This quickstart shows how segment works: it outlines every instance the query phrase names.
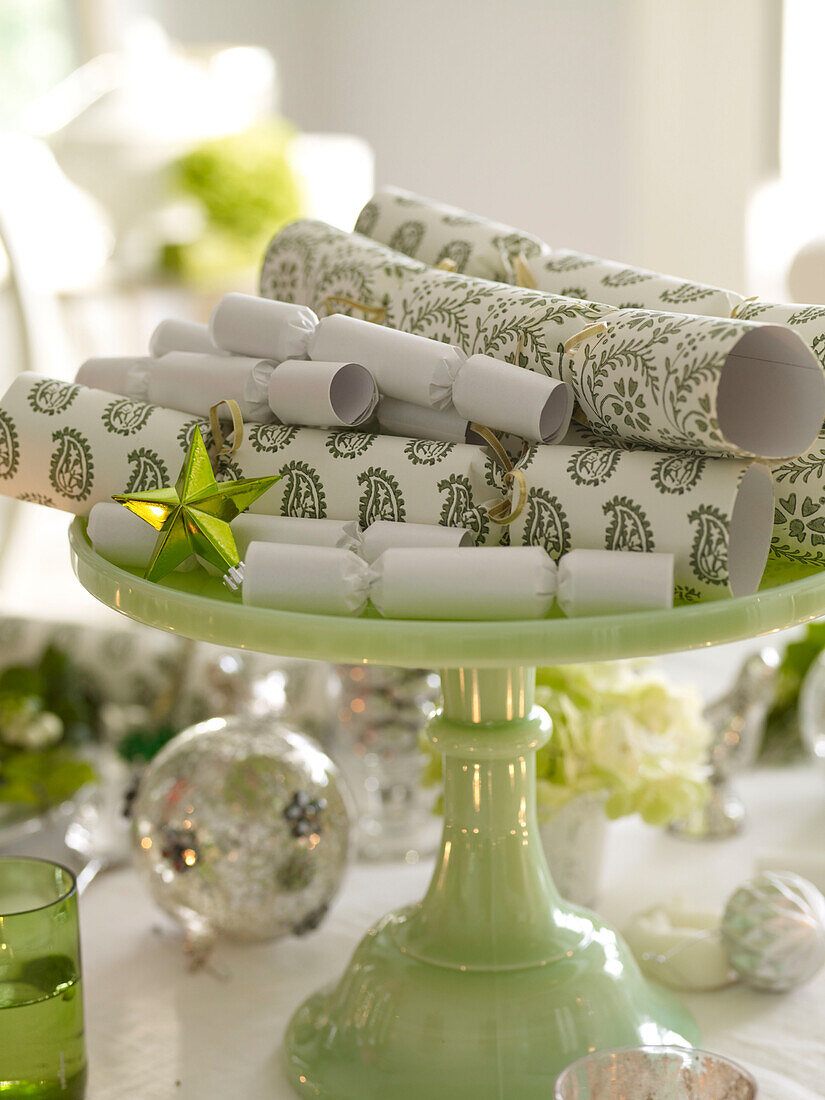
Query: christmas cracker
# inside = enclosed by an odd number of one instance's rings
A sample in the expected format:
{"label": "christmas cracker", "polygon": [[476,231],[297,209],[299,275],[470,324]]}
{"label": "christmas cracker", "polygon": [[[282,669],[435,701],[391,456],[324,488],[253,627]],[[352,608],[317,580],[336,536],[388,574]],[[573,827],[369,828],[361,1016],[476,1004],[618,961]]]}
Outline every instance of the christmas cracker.
{"label": "christmas cracker", "polygon": [[621,308],[636,308],[777,323],[791,327],[805,342],[825,368],[825,306],[764,302],[723,288],[666,275],[568,249],[553,248],[533,236],[512,228],[389,186],[377,191],[359,214],[356,231],[432,266],[453,261],[456,271],[496,281],[532,286],[555,294],[609,304]]}
{"label": "christmas cracker", "polygon": [[357,234],[347,234],[318,222],[303,221],[285,228],[270,244],[261,272],[261,293],[266,297],[307,304],[320,314],[343,310],[383,322],[386,326],[444,341],[470,354],[490,354],[571,384],[588,422],[609,440],[626,441],[657,449],[779,458],[798,455],[813,442],[825,416],[825,375],[804,342],[787,328],[744,321],[612,307],[486,281],[430,267]]}
{"label": "christmas cracker", "polygon": [[0,401],[0,493],[86,516],[96,503],[110,500],[114,493],[146,491],[174,484],[196,426],[208,433],[208,425],[201,419],[106,392],[26,372],[18,375]]}
{"label": "christmas cracker", "polygon": [[250,509],[254,512],[318,519],[356,520],[364,530],[377,520],[468,528],[476,544],[497,544],[504,528],[489,517],[489,505],[501,500],[503,494],[491,485],[487,467],[492,460],[481,447],[467,444],[405,438],[353,430],[321,431],[315,429],[255,424],[246,431],[242,445],[231,455],[219,461],[219,479],[281,474],[281,480]]}

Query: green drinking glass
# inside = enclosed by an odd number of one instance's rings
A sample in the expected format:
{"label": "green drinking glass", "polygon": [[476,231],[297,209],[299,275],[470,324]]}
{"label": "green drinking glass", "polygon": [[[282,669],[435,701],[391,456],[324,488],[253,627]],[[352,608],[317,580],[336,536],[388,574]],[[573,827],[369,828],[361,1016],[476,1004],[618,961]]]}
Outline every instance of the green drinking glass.
{"label": "green drinking glass", "polygon": [[81,1100],[85,1093],[86,1076],[77,895],[74,875],[61,865],[38,859],[10,857],[0,859],[0,1099],[14,1100]]}

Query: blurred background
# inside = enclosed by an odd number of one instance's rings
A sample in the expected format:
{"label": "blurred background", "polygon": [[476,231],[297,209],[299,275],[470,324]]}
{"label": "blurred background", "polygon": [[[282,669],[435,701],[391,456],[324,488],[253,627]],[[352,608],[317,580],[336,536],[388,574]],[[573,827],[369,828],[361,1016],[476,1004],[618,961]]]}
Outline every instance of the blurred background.
{"label": "blurred background", "polygon": [[[763,296],[805,302],[825,301],[825,214],[817,186],[825,148],[811,133],[824,85],[815,51],[825,32],[825,6],[818,0],[582,0],[472,0],[420,0],[402,5],[360,0],[1,0],[0,13],[0,326],[4,342],[0,384],[25,367],[68,378],[89,355],[140,353],[154,324],[169,313],[203,319],[221,292],[252,289],[262,248],[281,224],[307,214],[349,229],[375,183],[398,185],[531,231],[555,246],[570,247]],[[62,516],[32,506],[5,504],[0,516],[0,607],[29,613],[60,600],[69,612],[96,613],[78,586],[67,584]],[[56,549],[48,568],[30,569],[22,548],[32,536]]]}

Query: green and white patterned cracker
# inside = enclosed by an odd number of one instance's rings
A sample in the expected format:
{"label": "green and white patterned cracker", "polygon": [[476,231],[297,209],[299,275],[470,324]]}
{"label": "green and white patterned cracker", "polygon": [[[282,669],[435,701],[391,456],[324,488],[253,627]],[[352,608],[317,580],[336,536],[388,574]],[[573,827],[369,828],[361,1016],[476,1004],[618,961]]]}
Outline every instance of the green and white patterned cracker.
{"label": "green and white patterned cracker", "polygon": [[501,490],[487,483],[488,460],[485,450],[475,445],[440,443],[364,433],[297,428],[276,454],[260,450],[248,438],[232,456],[233,476],[256,477],[280,472],[281,480],[252,506],[251,511],[268,514],[358,521],[363,528],[378,519],[470,528],[479,544],[499,543],[503,527],[490,521],[485,503],[501,498]]}
{"label": "green and white patterned cracker", "polygon": [[609,304],[621,308],[639,308],[728,318],[743,296],[721,288],[664,275],[579,252],[551,247],[531,234],[389,186],[376,192],[361,212],[355,226],[356,231],[436,267],[445,257],[454,261],[458,272],[502,282],[519,283],[519,273],[514,266],[514,257],[520,254],[538,289],[554,294]]}
{"label": "green and white patterned cracker", "polygon": [[[825,378],[803,344],[786,331],[744,320],[720,319],[634,309],[622,310],[435,269],[357,234],[348,234],[318,222],[302,220],[281,231],[270,244],[261,273],[262,296],[305,303],[321,315],[341,309],[356,313],[346,299],[386,310],[385,325],[461,346],[469,354],[483,352],[571,383],[579,403],[592,425],[611,439],[667,450],[783,458],[810,445],[825,413]],[[753,385],[736,389],[752,410],[742,418],[748,423],[748,446],[735,445],[720,427],[716,397],[724,370],[733,370],[733,351],[739,364],[790,360],[792,365],[783,372],[783,400],[788,409],[790,446],[777,451],[761,444],[776,418],[776,405],[764,397],[756,364]],[[598,321],[602,323],[568,355],[564,343]],[[748,349],[747,360],[741,356],[744,338],[772,346]],[[818,424],[815,420],[817,401],[821,408]]]}
{"label": "green and white patterned cracker", "polygon": [[825,369],[825,305],[785,304],[749,299],[734,291],[666,275],[567,249],[555,249],[529,234],[388,186],[376,192],[363,209],[356,224],[356,230],[388,246],[395,239],[403,243],[399,228],[404,221],[413,218],[422,226],[414,256],[425,263],[436,266],[447,254],[446,243],[464,219],[471,247],[456,269],[464,274],[518,284],[518,273],[513,266],[514,247],[506,250],[501,260],[501,241],[525,241],[521,254],[537,289],[564,296],[608,304],[623,309],[640,309],[785,324],[800,336]]}
{"label": "green and white patterned cracker", "polygon": [[449,261],[457,272],[500,282],[517,282],[512,260],[514,256],[535,257],[547,249],[537,237],[396,188],[387,187],[378,191],[362,210],[355,225],[355,231],[432,266]]}
{"label": "green and white patterned cracker", "polygon": [[[641,449],[611,449],[604,446],[575,446],[535,447],[523,464],[528,491],[526,508],[510,528],[512,545],[543,545],[555,560],[572,548],[665,552],[674,554],[676,585],[693,590],[701,599],[714,599],[755,590],[770,546],[771,500],[768,468],[739,459],[703,458],[691,455],[664,455]],[[732,523],[736,522],[749,537],[731,540]],[[490,466],[489,479],[496,482],[499,474]],[[736,561],[730,559],[732,544],[740,556]],[[741,492],[740,504],[734,521],[734,505]]]}
{"label": "green and white patterned cracker", "polygon": [[823,430],[812,448],[797,458],[773,468],[775,510],[772,549],[777,556],[795,559],[814,565],[825,566],[825,430]]}
{"label": "green and white patterned cracker", "polygon": [[121,492],[158,488],[175,482],[194,426],[204,424],[188,415],[129,400],[113,399],[113,394],[28,373],[19,374],[0,401],[0,493],[85,516],[93,505]]}
{"label": "green and white patterned cracker", "polygon": [[735,311],[738,318],[786,325],[799,335],[811,349],[821,364],[825,369],[825,305],[788,304],[765,302],[758,300],[748,300]]}

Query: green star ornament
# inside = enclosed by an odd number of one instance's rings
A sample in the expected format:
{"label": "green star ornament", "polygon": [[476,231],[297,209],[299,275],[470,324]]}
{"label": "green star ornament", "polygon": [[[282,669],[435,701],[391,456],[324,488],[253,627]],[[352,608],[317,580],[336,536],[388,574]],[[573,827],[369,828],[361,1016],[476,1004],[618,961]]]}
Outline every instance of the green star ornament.
{"label": "green star ornament", "polygon": [[114,495],[114,499],[160,532],[144,577],[156,582],[193,556],[217,568],[222,574],[239,564],[239,554],[229,522],[244,511],[279,479],[280,475],[217,483],[200,430],[196,428],[185,460],[175,486],[139,493]]}

